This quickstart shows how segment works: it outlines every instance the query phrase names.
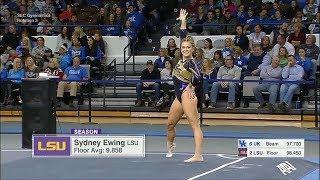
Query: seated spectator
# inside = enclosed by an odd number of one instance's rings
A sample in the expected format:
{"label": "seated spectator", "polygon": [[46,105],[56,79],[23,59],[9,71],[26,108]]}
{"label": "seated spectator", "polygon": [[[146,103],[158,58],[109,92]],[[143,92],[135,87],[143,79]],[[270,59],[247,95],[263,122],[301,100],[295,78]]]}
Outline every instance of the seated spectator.
{"label": "seated spectator", "polygon": [[[49,49],[48,47],[44,45],[45,41],[43,37],[38,37],[37,40],[37,46],[32,49],[31,55],[32,55],[34,59],[36,64],[42,64],[42,65],[44,64],[44,60],[43,58],[45,54],[45,51]],[[40,68],[42,68],[41,66]]]}
{"label": "seated spectator", "polygon": [[196,64],[200,70],[201,68],[202,70],[202,65],[204,57],[203,50],[199,48],[197,48],[194,54],[194,59],[196,63]]}
{"label": "seated spectator", "polygon": [[239,23],[242,25],[246,23],[248,17],[248,13],[245,11],[245,6],[242,4],[240,4],[238,8],[237,17],[239,19]]}
{"label": "seated spectator", "polygon": [[244,52],[248,51],[249,45],[249,40],[247,36],[243,33],[243,27],[241,25],[237,25],[236,28],[236,34],[234,38],[233,42],[235,46],[239,46]]}
{"label": "seated spectator", "polygon": [[204,59],[205,58],[212,59],[214,55],[215,49],[213,47],[212,40],[210,38],[206,38],[204,41],[204,47],[202,48],[203,52]]}
{"label": "seated spectator", "polygon": [[288,57],[289,55],[287,49],[285,47],[281,47],[279,48],[279,52],[278,56],[280,60],[280,67],[283,68],[286,66],[287,66],[288,62]]}
{"label": "seated spectator", "polygon": [[110,14],[107,21],[108,22],[105,24],[109,26],[104,26],[102,27],[102,31],[105,36],[120,36],[121,34],[121,29],[122,25],[116,24],[115,19],[115,18],[114,14]]}
{"label": "seated spectator", "polygon": [[57,43],[55,51],[55,53],[57,53],[62,45],[65,43],[67,44],[67,47],[70,47],[72,43],[71,42],[71,35],[69,31],[68,27],[63,27],[61,28],[61,32],[57,37]]}
{"label": "seated spectator", "polygon": [[270,53],[270,51],[271,51],[273,46],[271,46],[270,39],[268,36],[264,36],[262,39],[261,43],[262,49],[264,52]]}
{"label": "seated spectator", "polygon": [[272,32],[271,31],[270,38],[272,42],[272,45],[276,45],[277,43],[277,38],[279,34],[283,34],[285,38],[288,37],[289,33],[288,35],[288,28],[289,26],[287,22],[283,22],[280,26],[279,28],[275,28]]}
{"label": "seated spectator", "polygon": [[221,50],[216,50],[214,54],[214,56],[212,60],[213,66],[218,68],[222,66],[224,64],[224,60],[223,59]]}
{"label": "seated spectator", "polygon": [[80,45],[84,47],[87,47],[88,45],[87,39],[87,35],[84,32],[82,28],[83,27],[78,26],[74,28],[74,31],[72,35],[72,38],[78,38],[79,42],[80,40]]}
{"label": "seated spectator", "polygon": [[258,23],[256,26],[255,24],[254,31],[254,32],[249,35],[249,46],[252,52],[253,48],[253,45],[260,44],[261,44],[262,40],[263,37],[266,36],[266,33],[262,31],[261,27]]}
{"label": "seated spectator", "polygon": [[[140,12],[136,11],[134,5],[132,4],[131,3],[128,7],[128,13],[126,19],[130,21],[132,25],[132,26],[135,30],[139,30],[142,26],[144,21],[144,16]],[[127,21],[126,24],[127,26]]]}
{"label": "seated spectator", "polygon": [[102,78],[100,71],[102,68],[101,62],[103,54],[99,47],[92,36],[89,36],[88,39],[88,46],[86,49],[86,61],[90,66],[90,76],[91,78],[101,80]]}
{"label": "seated spectator", "polygon": [[102,36],[101,31],[97,30],[96,30],[94,34],[94,38],[96,43],[99,47],[103,54],[103,57],[106,57],[106,51],[105,53],[106,45],[106,44]]}
{"label": "seated spectator", "polygon": [[51,58],[49,61],[48,67],[46,68],[44,72],[47,73],[48,76],[57,76],[61,79],[62,79],[64,74],[63,75],[63,71],[59,68],[59,64],[58,59],[54,58]]}
{"label": "seated spectator", "polygon": [[225,57],[230,55],[233,56],[234,49],[233,51],[234,46],[231,38],[226,38],[225,41],[225,46],[222,50],[222,55],[224,59]]}
{"label": "seated spectator", "polygon": [[316,60],[318,59],[320,52],[320,48],[314,43],[316,43],[316,39],[315,35],[311,34],[307,36],[306,40],[306,44],[302,44],[301,47],[302,48],[306,50],[306,57]]}
{"label": "seated spectator", "polygon": [[237,9],[236,5],[235,4],[230,1],[232,0],[224,0],[223,3],[223,8],[222,10],[224,15],[229,11],[233,16],[236,15]]}
{"label": "seated spectator", "polygon": [[235,65],[236,65],[244,70],[247,68],[248,59],[247,58],[243,56],[243,52],[241,48],[239,46],[235,46],[234,51],[234,61]]}
{"label": "seated spectator", "polygon": [[41,18],[41,21],[38,23],[37,32],[38,35],[52,35],[53,29],[54,28],[50,25],[52,25],[48,20],[48,18]]}
{"label": "seated spectator", "polygon": [[[153,81],[161,79],[159,70],[155,68],[154,67],[152,60],[148,60],[147,63],[147,68],[142,71],[140,79],[141,80],[144,82],[140,82],[136,84],[137,101],[136,106],[141,106],[142,104],[142,90],[145,89],[154,89],[155,91],[155,101],[153,102],[157,102],[160,98],[160,87],[159,83]],[[147,80],[150,80],[148,83]]]}
{"label": "seated spectator", "polygon": [[73,13],[72,7],[71,5],[67,5],[67,6],[66,10],[65,10],[59,14],[59,20],[63,22],[67,22],[71,20]]}
{"label": "seated spectator", "polygon": [[61,81],[58,83],[57,96],[57,101],[58,99],[57,105],[58,107],[61,106],[61,103],[63,99],[64,92],[67,88],[69,90],[70,88],[70,101],[69,103],[70,107],[74,107],[73,102],[76,96],[77,91],[79,90],[81,85],[85,83],[84,82],[80,82],[78,81],[87,80],[88,78],[87,72],[85,68],[80,66],[80,62],[81,60],[79,56],[75,56],[73,59],[73,65],[69,67],[67,67],[64,73],[63,80],[67,80],[65,81]]}
{"label": "seated spectator", "polygon": [[7,101],[8,103],[19,104],[17,103],[21,104],[22,103],[21,96],[21,79],[24,78],[25,73],[23,67],[22,62],[20,58],[15,58],[13,62],[13,69],[10,69],[7,77],[9,80],[12,79],[10,84],[8,84],[8,91],[9,93]]}
{"label": "seated spectator", "polygon": [[27,13],[31,15],[41,14],[40,13],[39,7],[38,9],[34,4],[33,0],[28,0],[27,5]]}
{"label": "seated spectator", "polygon": [[280,47],[285,47],[287,50],[289,55],[294,55],[295,53],[295,49],[294,47],[291,43],[287,42],[286,43],[286,38],[284,34],[279,34],[277,38],[277,42],[278,42],[273,48],[270,53],[271,56],[277,56],[279,52]]}
{"label": "seated spectator", "polygon": [[15,49],[19,46],[21,38],[20,34],[17,32],[16,27],[13,23],[12,25],[9,25],[9,31],[5,34],[4,35],[2,38],[1,45],[2,45],[4,49],[6,49],[10,50],[11,49]]}
{"label": "seated spectator", "polygon": [[309,80],[310,80],[310,79],[313,75],[313,66],[312,59],[307,57],[306,56],[306,50],[302,48],[298,48],[298,57],[297,55],[296,60],[297,62],[295,63],[303,67],[305,73],[304,75],[304,79]]}
{"label": "seated spectator", "polygon": [[317,6],[317,2],[316,4],[315,0],[308,0],[306,5],[304,6],[303,11],[304,15],[307,16],[308,20],[309,21],[313,20],[314,17],[319,10],[318,9],[319,3]]}
{"label": "seated spectator", "polygon": [[[210,102],[209,108],[215,108],[219,91],[219,89],[228,89],[228,100],[227,109],[233,109],[235,100],[236,91],[238,88],[238,83],[234,82],[224,81],[217,81],[219,82],[214,82],[212,85],[210,98],[211,100],[211,104]],[[235,65],[234,64],[232,56],[226,56],[224,66],[221,66],[217,74],[217,79],[239,80],[241,75],[241,68]]]}
{"label": "seated spectator", "polygon": [[[253,88],[253,93],[256,99],[259,103],[259,105],[258,109],[261,109],[266,107],[272,112],[274,112],[274,106],[276,102],[278,94],[279,88],[279,83],[274,82],[262,82],[264,81],[280,81],[281,79],[281,73],[282,69],[279,65],[280,61],[278,57],[274,56],[276,57],[273,57],[272,62],[270,65],[262,67],[261,71],[260,72],[260,76],[262,83]],[[266,103],[264,99],[263,100],[262,92],[266,92],[264,91],[268,91],[270,95],[269,96],[269,103]]]}
{"label": "seated spectator", "polygon": [[169,61],[168,54],[166,48],[160,48],[159,53],[159,57],[155,60],[154,65],[155,69],[156,67],[160,72],[164,67],[165,69],[165,63],[168,59]]}
{"label": "seated spectator", "polygon": [[125,22],[125,18],[126,18],[124,14],[123,15],[123,11],[121,7],[116,7],[115,16],[115,24],[118,25],[122,26]]}
{"label": "seated spectator", "polygon": [[60,48],[58,52],[59,56],[58,59],[59,57],[59,65],[62,71],[64,72],[66,68],[72,65],[72,59],[69,53],[68,52],[67,44],[63,44]]}
{"label": "seated spectator", "polygon": [[260,70],[258,69],[262,69],[262,66],[266,66],[270,65],[271,61],[271,56],[265,52],[262,51],[262,47],[259,45],[255,45],[253,48],[253,53],[250,54],[247,65],[247,69],[244,72],[244,77],[247,76],[257,76]]}
{"label": "seated spectator", "polygon": [[203,78],[203,86],[204,100],[205,100],[202,105],[202,107],[207,107],[208,104],[210,100],[209,93],[209,85],[213,83],[212,81],[216,79],[217,77],[217,72],[219,68],[218,67],[214,67],[211,60],[209,59],[204,59],[203,62],[202,74]]}
{"label": "seated spectator", "polygon": [[197,1],[198,0],[190,0],[190,3],[188,3],[186,8],[187,10],[187,12],[191,13],[189,14],[193,14],[197,13],[197,12],[199,5]]}
{"label": "seated spectator", "polygon": [[85,64],[86,60],[86,55],[85,46],[81,46],[81,43],[79,38],[73,37],[72,38],[72,45],[68,50],[68,52],[70,56],[72,59],[77,56],[81,59],[81,63],[84,64]]}
{"label": "seated spectator", "polygon": [[310,24],[310,25],[308,29],[309,29],[311,34],[320,34],[320,13],[319,11],[316,15],[315,19],[312,20],[312,24]]}
{"label": "seated spectator", "polygon": [[125,35],[125,36],[129,37],[130,41],[132,42],[136,41],[137,35],[135,28],[131,25],[131,21],[127,20],[125,24],[125,28],[124,28],[123,32]]}
{"label": "seated spectator", "polygon": [[[240,23],[239,22],[237,18],[235,16],[234,18],[233,12],[232,12],[228,9],[226,10],[225,11],[224,16],[225,20],[225,24],[229,24],[227,25],[226,25],[224,29],[225,29],[224,32],[229,35],[233,34],[237,34],[235,32],[235,26]],[[226,0],[225,2],[227,2]]]}
{"label": "seated spectator", "polygon": [[25,73],[24,77],[27,78],[36,78],[38,77],[40,72],[40,68],[39,67],[35,65],[35,62],[32,57],[28,57],[26,60],[25,65]]}
{"label": "seated spectator", "polygon": [[304,73],[304,69],[300,65],[296,64],[296,60],[294,56],[293,55],[289,55],[288,60],[288,65],[284,67],[282,71],[282,75],[283,81],[289,81],[282,84],[280,88],[280,103],[277,107],[282,111],[287,111],[291,104],[292,98],[294,94],[299,87],[299,83],[295,82],[294,83],[290,83],[290,81],[299,81],[303,80]]}
{"label": "seated spectator", "polygon": [[290,43],[296,48],[302,44],[305,44],[306,40],[306,34],[301,30],[302,26],[301,23],[295,23],[293,27],[294,27],[294,32],[289,35],[288,42]]}
{"label": "seated spectator", "polygon": [[22,38],[21,46],[20,44],[16,49],[17,54],[21,57],[22,56],[24,57],[29,56],[32,50],[30,39],[27,37],[23,37],[25,38]]}
{"label": "seated spectator", "polygon": [[173,90],[174,88],[173,82],[172,79],[172,70],[173,68],[172,63],[170,60],[166,59],[165,62],[165,68],[162,69],[160,73],[161,79],[161,88],[163,91],[163,97],[161,97],[159,101],[156,104],[157,107],[160,107],[165,105],[169,105],[170,97],[170,90]]}
{"label": "seated spectator", "polygon": [[[220,34],[221,28],[220,26],[217,26],[218,22],[214,19],[214,10],[209,10],[207,14],[207,19],[205,23],[204,22],[203,33],[205,35],[209,35]],[[212,26],[209,26],[210,25]]]}
{"label": "seated spectator", "polygon": [[168,41],[167,46],[168,56],[172,58],[176,57],[175,56],[175,52],[178,48],[179,49],[176,44],[175,40],[172,38],[171,37]]}
{"label": "seated spectator", "polygon": [[50,59],[54,57],[53,53],[51,49],[49,49],[45,51],[45,55],[43,57],[43,64],[35,64],[42,70],[43,70],[47,68],[48,64]]}

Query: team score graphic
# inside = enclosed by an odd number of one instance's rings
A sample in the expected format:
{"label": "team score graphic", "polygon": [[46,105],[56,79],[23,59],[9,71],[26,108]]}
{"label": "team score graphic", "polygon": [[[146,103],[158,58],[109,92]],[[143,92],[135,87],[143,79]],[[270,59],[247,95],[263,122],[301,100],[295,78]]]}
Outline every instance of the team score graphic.
{"label": "team score graphic", "polygon": [[122,148],[118,147],[116,148],[106,148],[106,153],[122,153]]}

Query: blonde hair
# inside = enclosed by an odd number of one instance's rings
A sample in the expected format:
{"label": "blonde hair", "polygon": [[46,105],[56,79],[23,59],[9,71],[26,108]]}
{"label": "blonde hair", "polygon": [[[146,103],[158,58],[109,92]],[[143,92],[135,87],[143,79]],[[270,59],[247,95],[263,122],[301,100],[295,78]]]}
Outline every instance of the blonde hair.
{"label": "blonde hair", "polygon": [[73,34],[77,33],[78,35],[79,33],[79,37],[81,37],[85,36],[85,34],[82,28],[83,27],[77,26],[74,28],[74,30]]}
{"label": "blonde hair", "polygon": [[[23,37],[22,40],[22,42],[25,40],[27,41],[27,44],[29,52],[31,52],[32,51],[31,42],[29,38],[27,37]],[[22,45],[22,43],[20,44]]]}
{"label": "blonde hair", "polygon": [[57,58],[52,58],[48,61],[50,62],[48,63],[53,62],[54,66],[54,67],[59,68],[59,63]]}
{"label": "blonde hair", "polygon": [[[211,60],[207,58],[203,59],[203,64],[206,60],[208,64],[208,65],[207,69],[210,70],[213,68],[213,64]],[[202,68],[203,73],[204,72],[206,72],[206,70],[204,66]]]}
{"label": "blonde hair", "polygon": [[231,38],[229,37],[228,36],[225,40],[225,46],[228,39],[229,41],[230,39],[231,44],[230,42],[230,48],[234,48],[234,44]]}
{"label": "blonde hair", "polygon": [[[13,61],[13,69],[16,70],[18,69],[17,64],[17,63],[19,60],[21,64],[23,62],[22,61],[20,58],[15,58]],[[22,64],[20,67],[20,70],[22,68]]]}
{"label": "blonde hair", "polygon": [[194,39],[190,36],[189,35],[187,36],[181,40],[181,44],[184,42],[189,42],[195,50],[196,45],[195,47]]}
{"label": "blonde hair", "polygon": [[[30,56],[26,58],[25,65],[26,69],[32,70],[36,67],[37,67],[35,64],[35,63],[34,59]],[[28,66],[27,63],[29,61],[33,62],[32,63],[31,67]]]}
{"label": "blonde hair", "polygon": [[164,53],[164,57],[168,57],[168,52],[166,48],[160,48],[159,53],[160,56],[160,51],[163,51]]}

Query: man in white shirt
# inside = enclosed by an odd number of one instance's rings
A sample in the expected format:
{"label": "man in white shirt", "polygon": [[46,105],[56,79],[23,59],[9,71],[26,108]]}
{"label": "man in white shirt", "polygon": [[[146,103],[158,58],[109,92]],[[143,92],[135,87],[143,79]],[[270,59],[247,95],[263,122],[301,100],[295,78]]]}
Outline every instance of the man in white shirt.
{"label": "man in white shirt", "polygon": [[273,58],[273,56],[278,56],[280,46],[281,47],[285,47],[287,50],[289,55],[293,55],[295,54],[295,50],[294,46],[290,43],[286,41],[286,38],[284,34],[279,34],[277,38],[277,42],[278,42],[273,48],[270,53],[270,54]]}

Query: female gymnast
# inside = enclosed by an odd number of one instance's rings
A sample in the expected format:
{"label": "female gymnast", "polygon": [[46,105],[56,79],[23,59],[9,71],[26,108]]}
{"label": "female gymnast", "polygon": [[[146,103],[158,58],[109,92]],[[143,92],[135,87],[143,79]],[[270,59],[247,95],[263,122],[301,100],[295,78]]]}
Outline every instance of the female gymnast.
{"label": "female gymnast", "polygon": [[173,71],[173,77],[175,92],[176,97],[170,109],[168,117],[167,128],[167,148],[168,152],[166,157],[172,157],[175,146],[174,140],[176,135],[175,131],[175,127],[178,122],[184,113],[185,114],[192,128],[194,135],[195,147],[195,151],[194,155],[190,158],[184,161],[188,163],[197,162],[203,161],[202,150],[203,135],[199,124],[199,120],[197,106],[197,98],[194,91],[194,87],[192,84],[196,83],[200,80],[201,76],[201,70],[197,67],[193,58],[193,53],[195,50],[195,46],[192,38],[188,37],[184,38],[186,34],[186,18],[188,14],[185,9],[181,9],[179,18],[177,19],[181,21],[181,38],[183,38],[181,41],[181,48],[182,58],[178,62]]}

